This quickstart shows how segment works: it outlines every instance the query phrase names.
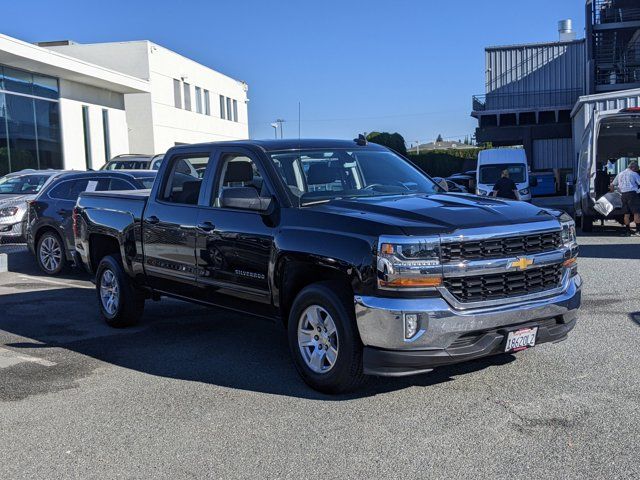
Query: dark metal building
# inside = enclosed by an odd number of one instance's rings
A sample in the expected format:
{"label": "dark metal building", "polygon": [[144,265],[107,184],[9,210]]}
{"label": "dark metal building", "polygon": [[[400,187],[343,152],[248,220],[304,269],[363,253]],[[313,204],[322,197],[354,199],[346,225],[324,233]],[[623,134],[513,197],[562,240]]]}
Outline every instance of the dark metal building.
{"label": "dark metal building", "polygon": [[587,30],[586,34],[588,59],[587,64],[588,80],[587,89],[589,94],[609,92],[636,88],[640,88],[640,0],[587,0],[586,5]]}
{"label": "dark metal building", "polygon": [[573,169],[572,129],[570,113],[578,98],[585,93],[585,40],[575,40],[570,21],[562,21],[560,25],[560,38],[559,42],[491,47],[485,48],[486,75],[485,94],[474,96],[472,116],[478,119],[476,138],[478,143],[490,142],[495,146],[524,145],[532,170]]}

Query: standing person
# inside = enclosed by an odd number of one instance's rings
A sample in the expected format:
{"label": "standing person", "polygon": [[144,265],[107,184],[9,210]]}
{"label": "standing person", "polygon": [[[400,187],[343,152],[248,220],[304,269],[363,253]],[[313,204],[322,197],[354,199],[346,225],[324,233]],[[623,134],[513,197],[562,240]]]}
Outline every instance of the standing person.
{"label": "standing person", "polygon": [[635,235],[640,235],[640,177],[638,163],[634,161],[629,164],[628,168],[619,173],[615,178],[612,185],[618,188],[621,193],[622,199],[622,209],[624,214],[625,234],[627,236],[633,234],[630,227],[632,214],[636,229]]}
{"label": "standing person", "polygon": [[515,200],[520,200],[519,192],[516,185],[514,181],[509,178],[509,170],[505,168],[502,172],[501,178],[497,181],[491,193],[492,196],[497,197]]}

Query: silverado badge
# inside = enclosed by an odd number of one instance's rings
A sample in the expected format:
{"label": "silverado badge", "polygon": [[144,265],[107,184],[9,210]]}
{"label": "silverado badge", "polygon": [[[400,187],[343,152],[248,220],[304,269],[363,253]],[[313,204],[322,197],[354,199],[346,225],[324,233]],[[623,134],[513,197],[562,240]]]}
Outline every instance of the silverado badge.
{"label": "silverado badge", "polygon": [[517,268],[520,270],[525,270],[534,263],[534,259],[529,259],[525,257],[520,257],[515,261],[510,263],[509,267],[512,268]]}

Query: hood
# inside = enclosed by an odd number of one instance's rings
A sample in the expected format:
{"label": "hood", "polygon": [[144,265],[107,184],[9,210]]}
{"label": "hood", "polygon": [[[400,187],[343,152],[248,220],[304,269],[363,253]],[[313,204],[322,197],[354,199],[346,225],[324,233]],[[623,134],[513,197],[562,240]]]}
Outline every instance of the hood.
{"label": "hood", "polygon": [[324,204],[320,204],[313,207],[324,212],[363,219],[400,228],[408,235],[425,235],[437,233],[452,233],[459,229],[547,221],[557,217],[548,211],[527,203],[478,196],[469,194],[448,193],[446,194],[364,197],[351,199],[336,199]]}
{"label": "hood", "polygon": [[35,199],[38,194],[0,194],[0,206],[3,207],[15,205],[26,202],[26,201]]}

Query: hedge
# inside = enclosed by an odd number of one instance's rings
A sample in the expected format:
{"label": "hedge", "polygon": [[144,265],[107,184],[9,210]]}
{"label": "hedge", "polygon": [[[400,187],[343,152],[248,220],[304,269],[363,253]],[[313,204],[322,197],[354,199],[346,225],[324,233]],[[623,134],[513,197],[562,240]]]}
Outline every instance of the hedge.
{"label": "hedge", "polygon": [[476,169],[478,152],[482,149],[476,149],[452,150],[436,150],[418,154],[409,154],[407,158],[418,167],[431,176],[442,177],[447,177],[454,174]]}

